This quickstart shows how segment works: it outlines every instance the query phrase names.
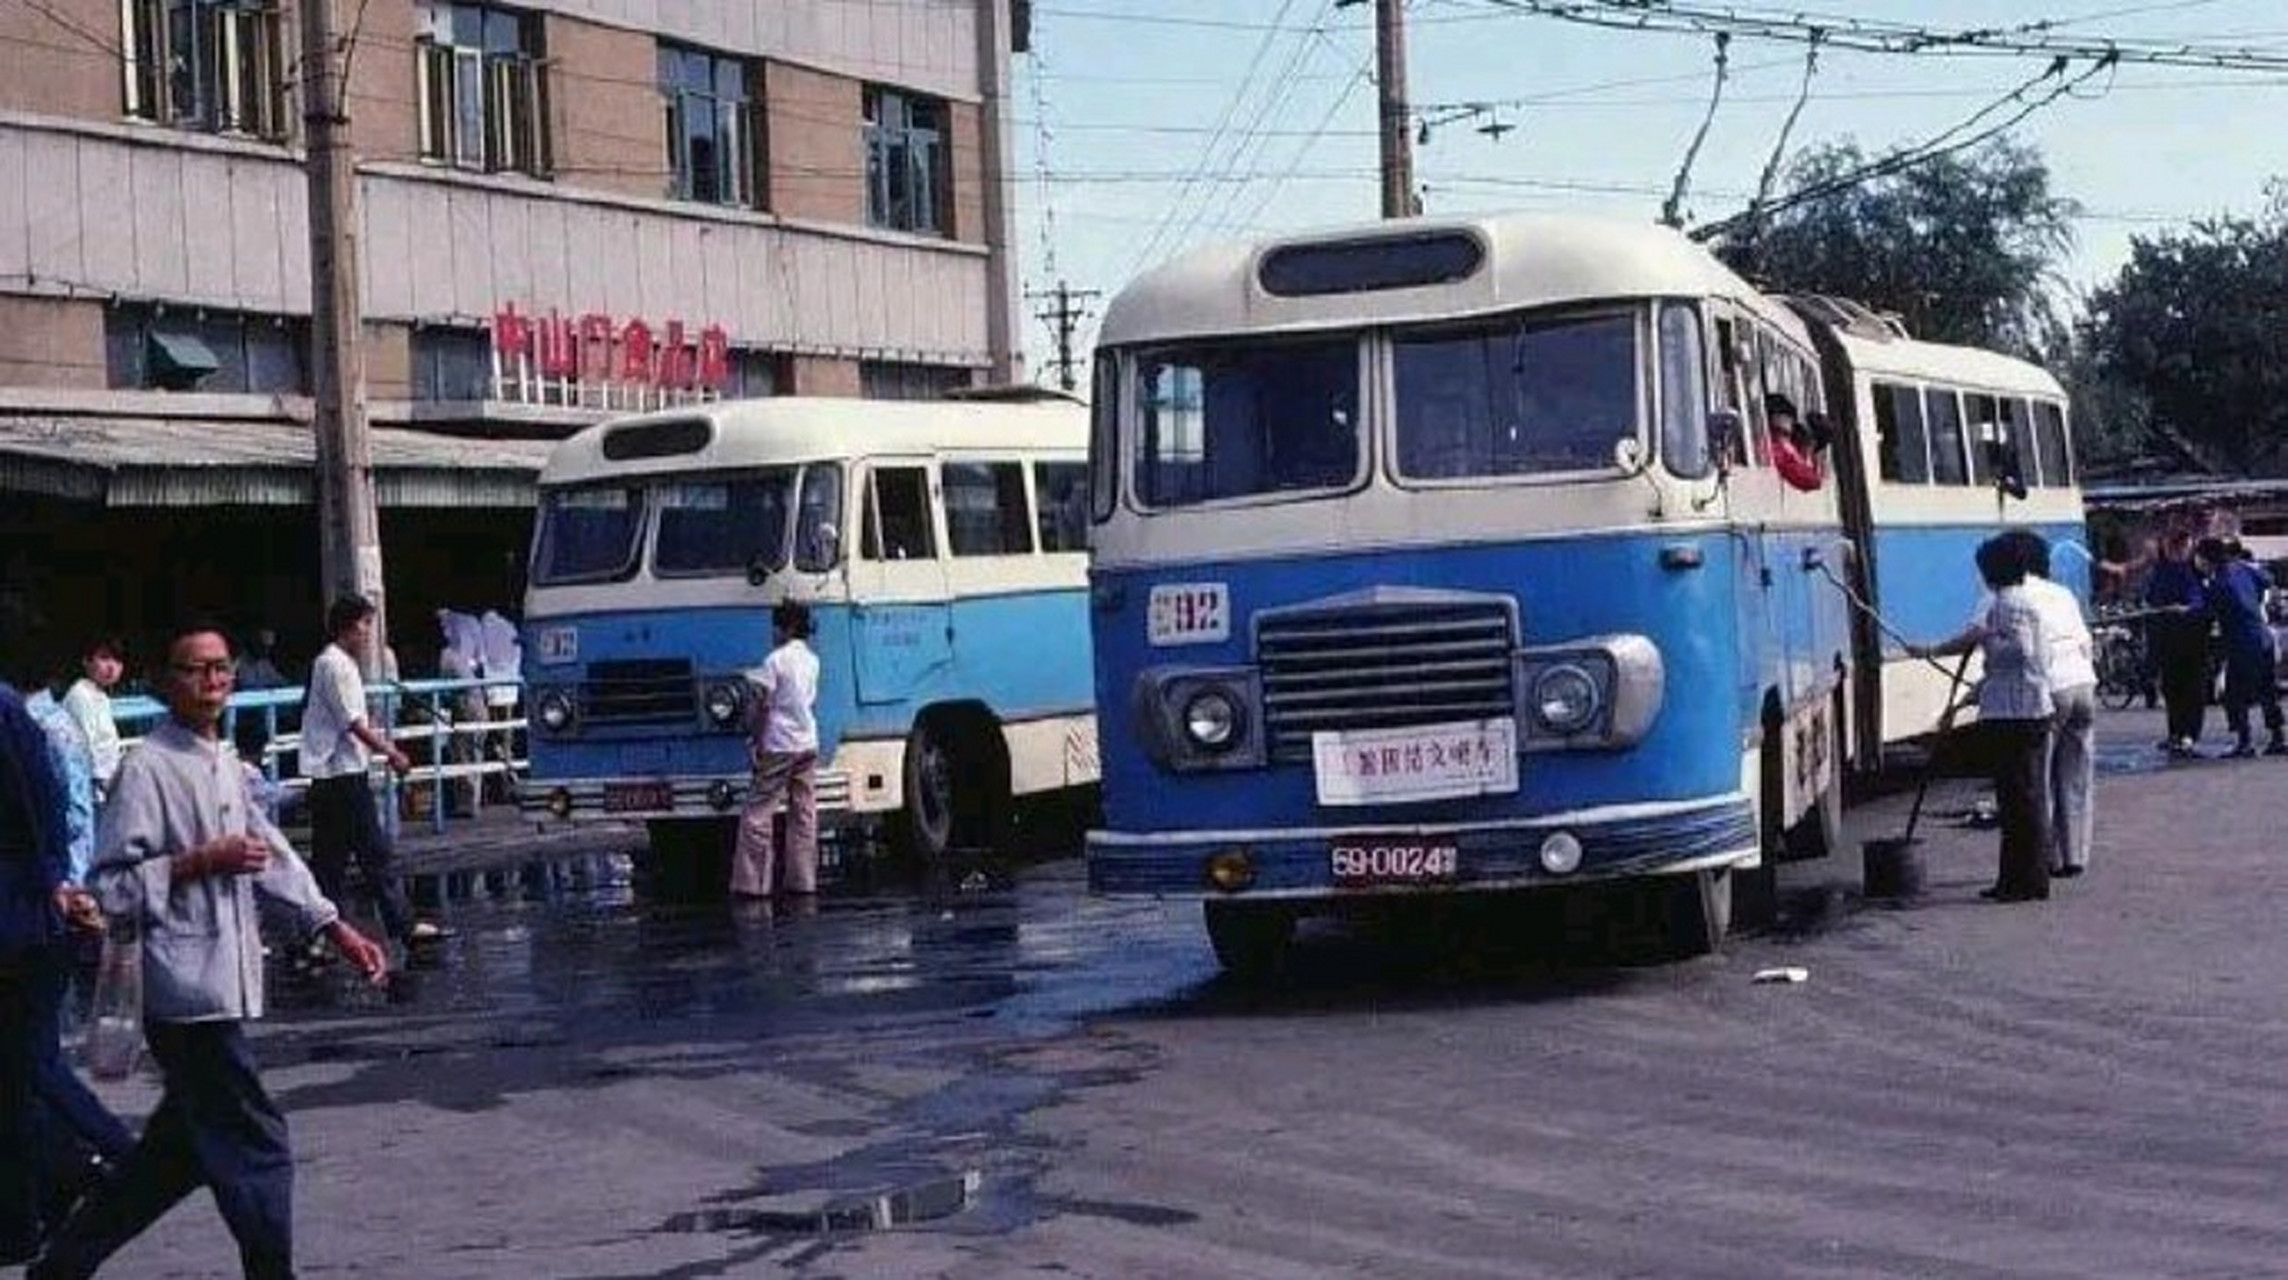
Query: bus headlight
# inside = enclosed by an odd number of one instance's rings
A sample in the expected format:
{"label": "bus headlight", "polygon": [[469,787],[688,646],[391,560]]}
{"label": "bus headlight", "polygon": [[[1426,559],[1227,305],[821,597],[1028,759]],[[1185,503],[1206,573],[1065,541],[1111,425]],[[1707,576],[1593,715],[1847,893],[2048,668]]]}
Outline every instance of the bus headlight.
{"label": "bus headlight", "polygon": [[1210,688],[1194,694],[1184,706],[1183,725],[1187,737],[1202,750],[1219,753],[1229,749],[1238,741],[1241,728],[1241,711],[1232,697],[1222,689]]}
{"label": "bus headlight", "polygon": [[704,710],[710,722],[721,729],[736,725],[744,708],[744,693],[737,683],[724,682],[711,685],[706,689],[703,699]]}
{"label": "bus headlight", "polygon": [[1590,727],[1601,708],[1601,693],[1596,679],[1583,667],[1568,662],[1544,668],[1536,677],[1532,686],[1531,707],[1536,720],[1550,732],[1565,735],[1578,733]]}
{"label": "bus headlight", "polygon": [[570,696],[560,689],[548,689],[539,694],[535,702],[535,714],[542,727],[552,733],[563,733],[570,729],[576,718],[576,709]]}

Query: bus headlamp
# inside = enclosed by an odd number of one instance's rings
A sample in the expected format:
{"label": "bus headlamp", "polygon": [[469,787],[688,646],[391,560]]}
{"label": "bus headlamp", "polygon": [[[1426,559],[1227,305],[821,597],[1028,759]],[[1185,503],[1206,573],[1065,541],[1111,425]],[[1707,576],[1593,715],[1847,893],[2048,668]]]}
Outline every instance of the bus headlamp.
{"label": "bus headlamp", "polygon": [[704,709],[709,721],[719,728],[729,728],[736,724],[744,707],[744,693],[736,683],[725,682],[711,685],[706,689],[703,700]]}
{"label": "bus headlamp", "polygon": [[1240,739],[1241,713],[1238,705],[1231,695],[1221,689],[1209,688],[1194,694],[1184,706],[1183,725],[1186,736],[1199,748],[1213,753],[1228,750]]}
{"label": "bus headlamp", "polygon": [[1596,679],[1583,667],[1570,663],[1561,663],[1542,670],[1535,678],[1531,693],[1531,706],[1535,719],[1548,731],[1562,736],[1578,733],[1590,727],[1601,708],[1601,693]]}
{"label": "bus headlamp", "polygon": [[561,690],[551,689],[541,692],[535,701],[535,713],[542,727],[552,733],[563,733],[571,727],[575,719],[576,711],[571,698]]}

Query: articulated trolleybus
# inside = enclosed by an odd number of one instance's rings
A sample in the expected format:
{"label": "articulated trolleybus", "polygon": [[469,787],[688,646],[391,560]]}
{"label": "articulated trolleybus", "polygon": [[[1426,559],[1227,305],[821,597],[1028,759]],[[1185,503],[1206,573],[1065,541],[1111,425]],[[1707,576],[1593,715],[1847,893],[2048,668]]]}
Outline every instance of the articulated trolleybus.
{"label": "articulated trolleybus", "polygon": [[[1091,454],[1092,600],[1107,820],[1088,842],[1090,884],[1101,894],[1200,898],[1218,958],[1243,971],[1276,964],[1299,916],[1402,895],[1601,885],[1653,907],[1684,954],[1715,947],[1731,924],[1735,881],[1768,906],[1772,863],[1835,848],[1861,672],[1886,667],[1880,636],[1856,625],[1845,587],[1872,593],[1868,487],[1849,471],[1880,450],[1876,405],[1843,424],[1864,434],[1785,478],[1766,412],[1782,396],[1802,415],[1826,414],[1824,361],[1864,387],[1849,362],[1905,337],[1824,343],[1799,309],[1760,294],[1683,236],[1654,227],[1520,216],[1401,224],[1198,252],[1139,278],[1107,308],[1097,360]],[[1883,496],[1931,529],[1902,543],[1884,588],[1907,600],[1933,581],[1929,634],[1952,634],[1976,600],[1968,530],[2015,517],[1989,489],[1913,492],[1903,476]],[[1949,388],[1935,355],[1909,380]],[[1929,733],[1899,713],[1884,732]]]}
{"label": "articulated trolleybus", "polygon": [[909,850],[928,860],[991,837],[1013,798],[1097,781],[1086,618],[1085,417],[1077,404],[973,398],[923,403],[785,399],[721,403],[615,421],[586,430],[557,447],[544,470],[530,574],[525,655],[532,744],[525,808],[563,820],[646,820],[655,855],[722,847],[749,788],[743,674],[772,647],[771,607],[789,597],[811,604],[822,671],[819,704],[822,818],[891,817]]}

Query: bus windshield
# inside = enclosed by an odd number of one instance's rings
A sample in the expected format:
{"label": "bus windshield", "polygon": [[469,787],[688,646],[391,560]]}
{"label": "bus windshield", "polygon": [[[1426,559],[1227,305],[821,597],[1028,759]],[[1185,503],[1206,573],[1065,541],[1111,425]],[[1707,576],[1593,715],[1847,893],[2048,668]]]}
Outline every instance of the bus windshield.
{"label": "bus windshield", "polygon": [[546,492],[541,500],[532,574],[533,584],[545,586],[620,580],[633,574],[645,512],[644,492],[638,487],[614,484],[561,488]]}
{"label": "bus windshield", "polygon": [[1589,471],[1612,468],[1616,442],[1638,436],[1641,400],[1638,316],[1632,311],[1587,315],[1512,318],[1495,323],[1400,333],[1395,341],[1396,441],[1400,475],[1414,479],[1488,478]]}
{"label": "bus windshield", "polygon": [[684,478],[660,485],[654,492],[659,514],[652,557],[653,572],[663,578],[739,574],[753,568],[775,570],[785,566],[788,553],[796,468],[782,467],[747,474]]}
{"label": "bus windshield", "polygon": [[1136,381],[1137,497],[1148,507],[1174,507],[1227,499],[1340,488],[1352,484],[1361,470],[1358,403],[1360,345],[1354,337],[1249,347],[1227,343],[1146,353],[1138,362]]}

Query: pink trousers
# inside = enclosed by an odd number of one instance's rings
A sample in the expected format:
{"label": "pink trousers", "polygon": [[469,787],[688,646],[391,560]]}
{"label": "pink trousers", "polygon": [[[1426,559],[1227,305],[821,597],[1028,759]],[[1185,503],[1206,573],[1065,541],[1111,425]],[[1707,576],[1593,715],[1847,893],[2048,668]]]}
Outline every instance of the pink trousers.
{"label": "pink trousers", "polygon": [[[752,791],[741,815],[732,862],[730,891],[740,896],[769,897],[774,890],[774,869],[782,873],[784,890],[794,893],[816,893],[818,852],[815,780],[816,752],[757,754]],[[773,817],[783,802],[786,812],[783,850],[774,838]]]}

